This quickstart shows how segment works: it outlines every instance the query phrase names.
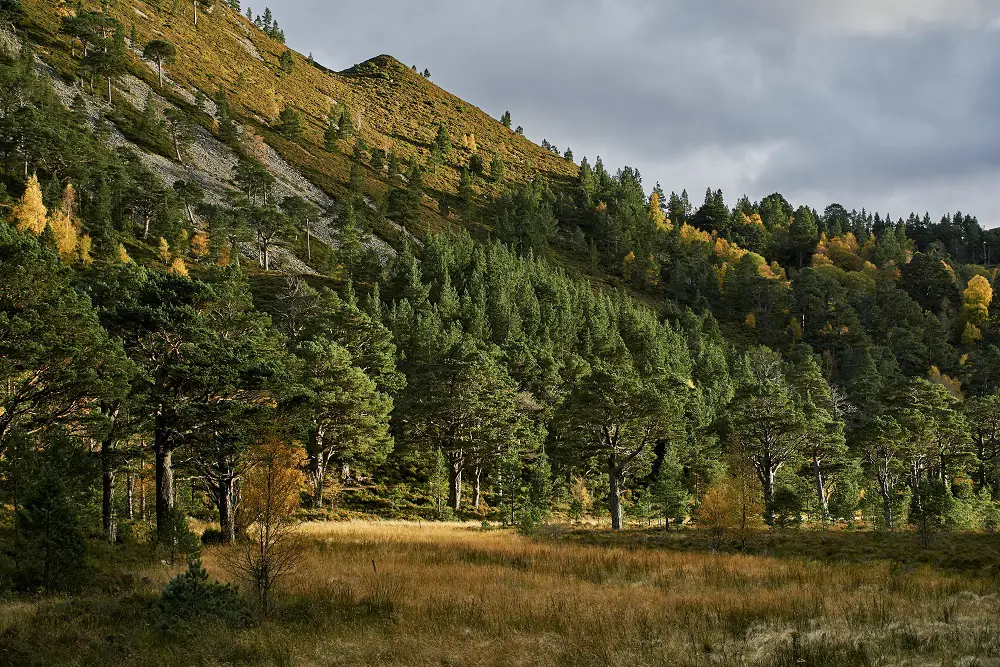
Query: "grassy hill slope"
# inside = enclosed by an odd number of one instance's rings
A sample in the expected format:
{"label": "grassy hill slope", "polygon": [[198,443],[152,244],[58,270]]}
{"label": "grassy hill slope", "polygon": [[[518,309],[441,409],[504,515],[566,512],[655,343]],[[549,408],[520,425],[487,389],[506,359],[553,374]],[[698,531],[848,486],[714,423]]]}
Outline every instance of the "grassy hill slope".
{"label": "grassy hill slope", "polygon": [[[343,140],[338,154],[323,149],[323,135],[329,112],[337,104],[345,105],[351,113],[359,136],[371,147],[394,153],[405,162],[414,156],[420,165],[427,166],[438,120],[447,124],[455,150],[447,164],[425,175],[425,196],[419,222],[410,231],[419,236],[445,227],[449,222],[438,213],[437,199],[457,193],[461,170],[473,155],[464,137],[473,137],[479,153],[487,164],[495,151],[505,159],[508,182],[524,182],[539,174],[556,183],[574,178],[578,167],[510,130],[474,106],[455,97],[388,55],[379,56],[339,73],[333,72],[292,51],[295,67],[291,73],[284,73],[278,60],[287,49],[234,10],[219,2],[194,25],[191,3],[181,1],[174,13],[169,2],[122,0],[106,8],[136,39],[137,49],[154,39],[166,39],[177,46],[177,59],[165,67],[174,95],[191,102],[196,89],[210,97],[221,87],[227,91],[233,111],[245,125],[244,136],[256,134],[327,195],[335,198],[347,191],[353,140]],[[60,17],[73,10],[48,0],[25,0],[30,36],[43,60],[68,81],[75,80],[79,73],[69,37],[59,35]],[[305,125],[302,138],[292,143],[272,131],[280,111],[289,103],[301,112]],[[376,203],[384,202],[392,186],[384,169],[379,174],[369,167],[364,170],[364,192]],[[157,83],[153,67],[136,57],[131,71],[152,86]],[[477,178],[476,193],[482,199],[499,193],[503,185]],[[97,9],[97,3],[84,3],[87,9]]]}

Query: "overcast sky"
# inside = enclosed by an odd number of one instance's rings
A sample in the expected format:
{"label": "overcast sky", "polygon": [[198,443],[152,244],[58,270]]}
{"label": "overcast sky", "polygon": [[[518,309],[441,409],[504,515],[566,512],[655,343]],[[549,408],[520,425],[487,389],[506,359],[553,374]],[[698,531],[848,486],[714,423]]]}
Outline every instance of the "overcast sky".
{"label": "overcast sky", "polygon": [[290,46],[337,70],[383,53],[431,70],[434,82],[496,117],[508,108],[530,138],[573,149],[576,158],[602,156],[609,169],[628,164],[641,170],[647,191],[659,180],[667,192],[686,188],[697,205],[707,187],[722,188],[730,205],[743,193],[755,200],[775,191],[820,209],[832,202],[904,217],[912,210],[938,218],[948,210],[976,214],[986,226],[1000,225],[1000,0],[455,0],[272,0]]}

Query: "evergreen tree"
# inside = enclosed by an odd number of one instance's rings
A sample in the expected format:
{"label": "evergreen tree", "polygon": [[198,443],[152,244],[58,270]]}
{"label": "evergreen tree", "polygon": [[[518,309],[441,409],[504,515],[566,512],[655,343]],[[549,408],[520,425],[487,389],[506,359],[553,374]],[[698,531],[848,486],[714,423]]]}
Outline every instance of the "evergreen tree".
{"label": "evergreen tree", "polygon": [[286,74],[290,74],[294,71],[295,63],[291,51],[286,49],[279,58],[279,68]]}
{"label": "evergreen tree", "polygon": [[674,447],[668,447],[665,451],[654,483],[651,489],[653,502],[664,521],[665,530],[669,531],[671,521],[682,522],[687,515],[690,496],[684,484],[683,469],[677,457]]}
{"label": "evergreen tree", "polygon": [[276,129],[281,135],[291,140],[296,140],[300,138],[302,134],[302,121],[299,113],[290,103],[284,107],[279,116],[278,123]]}
{"label": "evergreen tree", "polygon": [[168,63],[172,61],[176,55],[176,49],[171,42],[164,40],[153,40],[146,45],[143,51],[143,58],[155,62],[157,66],[157,71],[160,89],[163,87],[163,76],[162,67],[164,63]]}

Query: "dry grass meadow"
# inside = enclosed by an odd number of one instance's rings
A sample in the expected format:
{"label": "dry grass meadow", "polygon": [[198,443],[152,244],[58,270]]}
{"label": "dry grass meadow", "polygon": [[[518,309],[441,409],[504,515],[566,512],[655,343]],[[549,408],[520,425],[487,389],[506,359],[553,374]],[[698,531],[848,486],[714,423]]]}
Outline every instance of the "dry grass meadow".
{"label": "dry grass meadow", "polygon": [[[771,666],[938,665],[961,667],[1000,665],[1000,601],[997,576],[916,566],[905,567],[881,560],[836,565],[803,559],[646,548],[584,545],[555,534],[538,540],[467,524],[353,523],[309,524],[301,528],[310,546],[298,574],[288,581],[273,616],[240,630],[202,625],[168,631],[156,628],[155,593],[171,573],[164,567],[138,566],[131,580],[104,582],[97,592],[69,600],[17,601],[0,606],[0,665],[249,665],[512,666],[519,665],[598,666],[681,665]],[[203,556],[211,575],[224,577],[219,550],[208,549]]]}

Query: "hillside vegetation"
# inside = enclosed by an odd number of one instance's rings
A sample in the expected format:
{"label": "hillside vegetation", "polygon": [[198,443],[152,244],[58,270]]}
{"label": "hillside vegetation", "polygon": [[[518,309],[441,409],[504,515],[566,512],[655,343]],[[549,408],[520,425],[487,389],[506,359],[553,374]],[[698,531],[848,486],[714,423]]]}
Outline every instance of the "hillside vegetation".
{"label": "hillside vegetation", "polygon": [[[227,91],[233,112],[247,125],[244,131],[261,135],[287,160],[331,196],[341,197],[347,193],[353,141],[361,137],[370,148],[396,154],[404,164],[414,157],[421,165],[428,162],[438,123],[445,122],[455,149],[438,171],[424,175],[427,196],[412,231],[420,236],[444,229],[448,222],[438,211],[437,199],[457,196],[461,171],[476,152],[488,163],[495,153],[503,157],[510,181],[525,182],[537,175],[565,182],[576,176],[576,165],[528,141],[469,103],[455,97],[390,56],[378,56],[340,72],[331,71],[276,41],[222,1],[203,13],[196,28],[190,3],[179,3],[172,12],[170,1],[156,2],[123,1],[108,4],[108,13],[121,22],[130,37],[133,31],[140,45],[159,38],[177,45],[176,59],[165,68],[174,94],[190,101],[197,90],[212,98],[220,87]],[[44,46],[38,53],[64,77],[76,77],[69,38],[59,35],[60,16],[72,11],[72,3],[54,3],[48,0],[27,0],[24,4],[31,21],[28,26],[32,37]],[[324,135],[332,110],[341,104],[353,118],[354,136],[339,141],[340,153],[324,150]],[[385,169],[373,170],[369,162],[364,172],[363,192],[383,205],[394,184]],[[294,142],[281,138],[273,129],[287,104],[301,112],[304,123],[303,136]],[[501,185],[485,179],[475,183],[476,196],[483,199],[501,194]],[[151,68],[136,64],[131,70],[151,85],[156,81]],[[295,64],[291,72],[284,72],[279,59],[288,50]],[[475,151],[463,137],[473,138]]]}

